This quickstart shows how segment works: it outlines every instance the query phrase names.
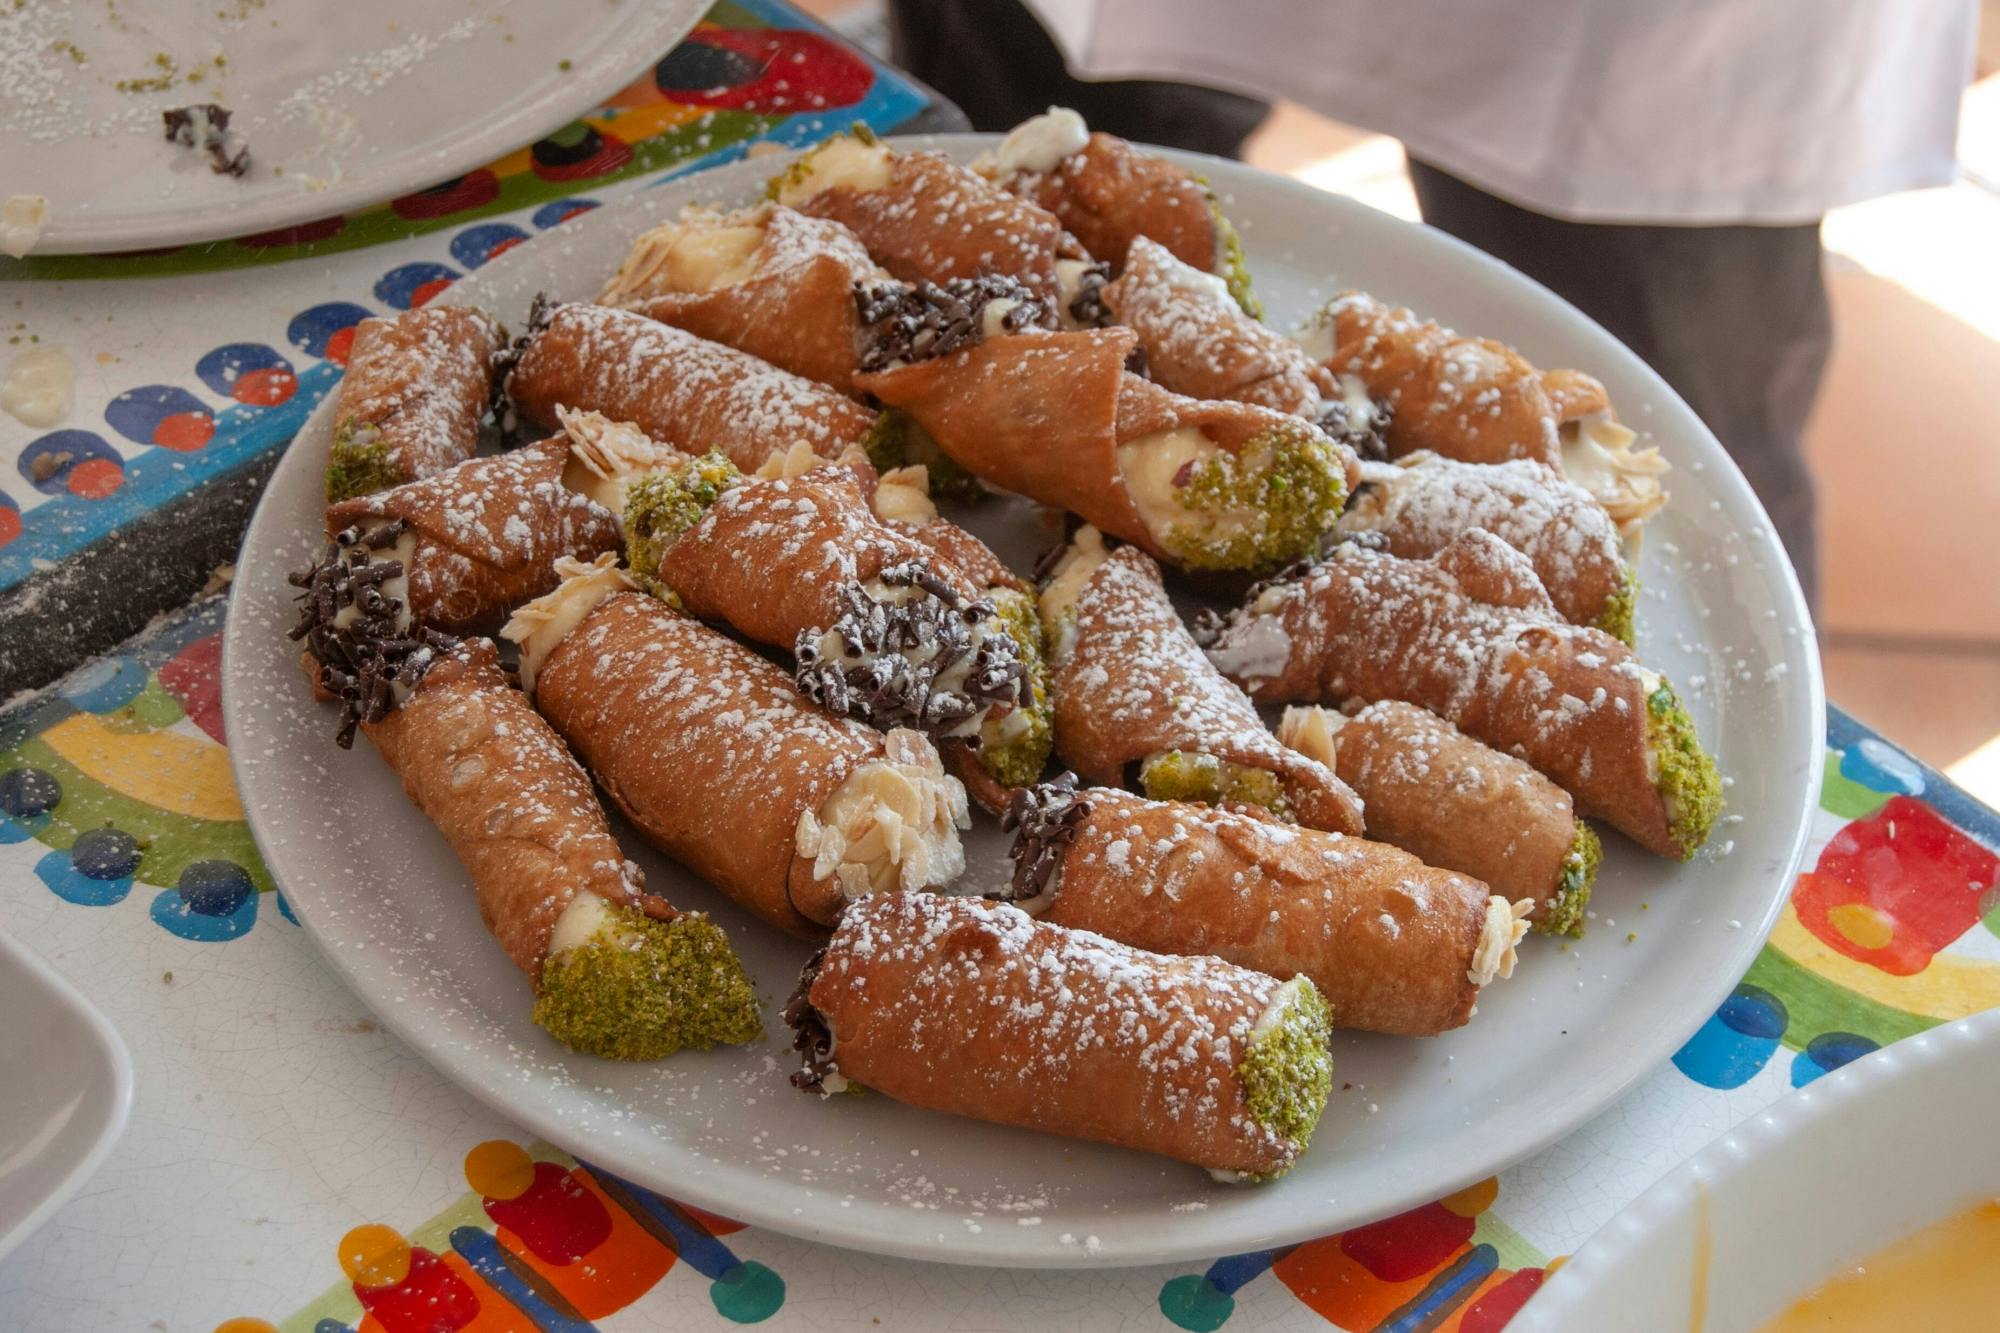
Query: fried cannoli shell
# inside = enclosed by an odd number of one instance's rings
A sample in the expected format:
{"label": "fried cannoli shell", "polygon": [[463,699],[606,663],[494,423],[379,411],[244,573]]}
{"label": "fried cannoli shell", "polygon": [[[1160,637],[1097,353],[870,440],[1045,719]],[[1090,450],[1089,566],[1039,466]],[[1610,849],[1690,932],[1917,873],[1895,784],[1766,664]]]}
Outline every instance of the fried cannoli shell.
{"label": "fried cannoli shell", "polygon": [[793,374],[851,393],[860,325],[853,290],[855,283],[875,283],[888,277],[847,229],[831,219],[811,217],[781,206],[767,205],[759,215],[765,234],[745,279],[707,291],[639,290],[626,293],[616,303],[645,316],[754,355]]}
{"label": "fried cannoli shell", "polygon": [[1135,544],[1161,559],[1172,559],[1148,529],[1124,481],[1117,457],[1118,444],[1182,427],[1199,427],[1217,446],[1233,451],[1275,424],[1297,425],[1291,418],[1251,404],[1197,400],[1174,394],[1124,369],[1138,338],[1131,330],[1114,328],[1063,333],[1031,332],[985,338],[977,345],[937,358],[857,377],[857,386],[889,406],[905,409],[958,464],[996,486],[1075,513],[1107,534]]}
{"label": "fried cannoli shell", "polygon": [[1424,449],[1464,462],[1491,463],[1524,457],[1561,469],[1557,414],[1540,372],[1510,347],[1495,341],[1464,336],[1403,309],[1393,309],[1363,292],[1348,292],[1328,306],[1333,346],[1327,365],[1337,373],[1359,375],[1374,398],[1387,402],[1392,414],[1383,434],[1393,456]]}
{"label": "fried cannoli shell", "polygon": [[337,465],[345,448],[381,453],[378,461],[366,465],[348,461],[351,477],[329,476],[330,500],[437,474],[471,457],[477,448],[479,427],[490,400],[491,365],[500,345],[500,330],[484,312],[468,307],[433,304],[389,318],[370,318],[357,325],[339,391],[334,430]]}
{"label": "fried cannoli shell", "polygon": [[1334,1026],[1405,1036],[1434,1036],[1468,1021],[1480,988],[1471,978],[1493,898],[1487,886],[1470,877],[1430,867],[1400,848],[1317,830],[1290,828],[1234,811],[1145,798],[1104,788],[1089,788],[1076,799],[1087,807],[1061,860],[1042,922],[1105,934],[1141,949],[1211,955],[1282,978],[1305,973],[1329,1002]]}
{"label": "fried cannoli shell", "polygon": [[1145,352],[1149,378],[1173,392],[1200,399],[1224,399],[1251,403],[1294,415],[1313,417],[1322,401],[1340,397],[1335,377],[1297,345],[1246,314],[1221,279],[1175,258],[1165,247],[1142,235],[1133,241],[1119,278],[1103,290],[1103,301],[1118,323],[1134,330]]}
{"label": "fried cannoli shell", "polygon": [[1172,750],[1212,755],[1227,762],[1277,775],[1296,819],[1308,826],[1360,835],[1363,830],[1362,804],[1348,785],[1325,766],[1279,743],[1266,727],[1248,697],[1207,660],[1168,599],[1158,564],[1133,546],[1120,547],[1092,572],[1075,602],[1074,634],[1065,634],[1052,671],[1057,751],[1064,762],[1093,784],[1120,786],[1129,765]]}
{"label": "fried cannoli shell", "polygon": [[438,475],[329,506],[325,517],[329,536],[355,524],[368,528],[399,518],[415,538],[406,572],[410,608],[418,621],[451,635],[491,634],[513,609],[557,585],[552,562],[565,555],[587,560],[620,546],[619,521],[605,509],[561,484],[569,452],[566,438],[559,436],[506,454],[471,459]]}
{"label": "fried cannoli shell", "polygon": [[836,460],[870,436],[878,414],[833,389],[783,370],[759,358],[629,311],[578,303],[559,306],[526,346],[508,380],[508,393],[516,408],[531,421],[553,430],[557,406],[598,412],[615,421],[630,421],[653,439],[690,453],[721,452],[748,474],[803,440],[820,456]]}
{"label": "fried cannoli shell", "polygon": [[1540,920],[1563,876],[1578,830],[1571,796],[1521,759],[1478,742],[1427,710],[1395,700],[1382,700],[1353,710],[1333,733],[1334,767],[1365,800],[1370,836],[1407,850],[1427,864],[1477,877],[1502,897],[1534,901],[1534,920]]}
{"label": "fried cannoli shell", "polygon": [[1009,905],[920,893],[876,896],[850,907],[809,977],[805,999],[832,1037],[832,1058],[844,1079],[919,1107],[1148,1151],[1219,1171],[1266,1175],[1289,1167],[1302,1146],[1259,1123],[1252,1113],[1237,1064],[1260,1017],[1281,996],[1278,980],[1214,958],[1160,956],[1035,920]]}
{"label": "fried cannoli shell", "polygon": [[1494,464],[1473,464],[1426,453],[1405,456],[1397,465],[1365,464],[1362,485],[1339,520],[1342,533],[1380,532],[1394,555],[1419,559],[1434,555],[1468,527],[1486,530],[1527,556],[1558,611],[1573,624],[1596,624],[1625,586],[1627,572],[1617,527],[1602,505],[1588,491],[1565,480],[1558,470],[1525,458]]}
{"label": "fried cannoli shell", "polygon": [[649,596],[626,591],[602,600],[549,654],[535,680],[537,705],[644,837],[769,923],[809,939],[823,933],[844,900],[837,883],[814,880],[812,861],[796,853],[800,815],[819,811],[852,770],[884,755],[883,735],[862,725],[827,715],[799,696],[786,674],[756,654]]}
{"label": "fried cannoli shell", "polygon": [[1399,699],[1426,708],[1491,747],[1518,755],[1567,790],[1585,815],[1602,819],[1648,849],[1675,859],[1686,854],[1672,832],[1667,807],[1648,770],[1647,694],[1642,671],[1627,645],[1598,630],[1569,624],[1554,612],[1525,558],[1492,535],[1474,528],[1429,560],[1407,560],[1347,543],[1317,568],[1262,590],[1208,648],[1210,658],[1261,703]]}
{"label": "fried cannoli shell", "polygon": [[532,980],[538,980],[558,918],[578,892],[592,892],[611,904],[635,906],[661,920],[677,915],[664,899],[648,893],[611,834],[589,779],[548,724],[500,671],[491,640],[466,640],[431,666],[405,703],[361,728],[397,773],[408,795],[446,838],[473,882],[483,921],[508,955]]}
{"label": "fried cannoli shell", "polygon": [[891,276],[904,282],[942,282],[997,273],[1020,280],[1054,309],[1060,300],[1057,260],[1089,258],[1053,214],[1027,200],[1019,198],[941,154],[929,152],[894,153],[888,185],[879,189],[861,191],[845,185],[828,188],[797,204],[800,212],[844,224]]}
{"label": "fried cannoli shell", "polygon": [[1110,134],[1093,131],[1083,149],[1061,160],[1052,171],[1019,178],[1019,188],[1050,213],[1094,256],[1120,271],[1130,262],[1130,247],[1141,237],[1157,243],[1183,263],[1212,274],[1220,268],[1222,248],[1207,189],[1186,168]]}
{"label": "fried cannoli shell", "polygon": [[937,518],[918,525],[893,525],[926,546],[983,592],[1007,589],[1027,594],[1032,591],[1026,581],[1005,564],[986,543],[963,527],[947,519]]}

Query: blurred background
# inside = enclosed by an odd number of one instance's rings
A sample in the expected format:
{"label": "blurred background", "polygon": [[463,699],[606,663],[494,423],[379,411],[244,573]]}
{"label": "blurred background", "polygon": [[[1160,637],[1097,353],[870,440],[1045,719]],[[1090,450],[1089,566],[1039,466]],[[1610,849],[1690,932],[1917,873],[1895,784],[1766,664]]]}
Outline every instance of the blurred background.
{"label": "blurred background", "polygon": [[[1832,212],[1822,227],[1836,331],[1832,356],[1808,431],[1808,452],[1819,481],[1822,563],[1820,621],[1828,696],[1992,805],[2000,805],[2000,0],[1983,0],[1975,78],[1965,95],[1958,143],[1959,179],[1949,186],[1891,195]],[[1246,145],[1245,160],[1412,220],[1419,217],[1400,143],[1281,101]],[[886,55],[889,37],[883,0],[798,0],[802,7],[856,41]]]}

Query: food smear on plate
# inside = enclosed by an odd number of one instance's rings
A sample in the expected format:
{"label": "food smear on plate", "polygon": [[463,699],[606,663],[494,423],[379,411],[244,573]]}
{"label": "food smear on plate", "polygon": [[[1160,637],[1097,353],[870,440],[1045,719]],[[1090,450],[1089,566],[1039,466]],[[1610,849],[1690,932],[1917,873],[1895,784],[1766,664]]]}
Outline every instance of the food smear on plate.
{"label": "food smear on plate", "polygon": [[1986,1333],[2000,1324],[2000,1200],[1988,1200],[1898,1240],[1832,1279],[1764,1326],[1762,1333],[1866,1333],[1924,1329],[1924,1333]]}

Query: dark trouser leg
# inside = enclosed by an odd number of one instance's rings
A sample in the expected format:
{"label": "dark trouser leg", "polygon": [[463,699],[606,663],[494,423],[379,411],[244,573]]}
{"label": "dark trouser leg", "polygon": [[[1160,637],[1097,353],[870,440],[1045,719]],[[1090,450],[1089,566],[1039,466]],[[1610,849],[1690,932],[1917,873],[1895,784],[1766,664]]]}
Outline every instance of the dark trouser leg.
{"label": "dark trouser leg", "polygon": [[1804,456],[1803,431],[1831,348],[1831,323],[1818,226],[1667,226],[1570,223],[1519,208],[1413,158],[1411,172],[1424,220],[1500,258],[1568,299],[1628,345],[1678,391],[1727,448],[1766,507],[1792,558],[1810,603],[1817,599],[1813,482]]}
{"label": "dark trouser leg", "polygon": [[1019,0],[892,0],[892,60],[957,103],[978,131],[1003,131],[1055,104],[1075,108],[1091,127],[1128,138],[1230,157],[1239,156],[1243,142],[1268,114],[1268,103],[1226,92],[1171,82],[1142,81],[1086,82],[1070,78],[1055,42]]}

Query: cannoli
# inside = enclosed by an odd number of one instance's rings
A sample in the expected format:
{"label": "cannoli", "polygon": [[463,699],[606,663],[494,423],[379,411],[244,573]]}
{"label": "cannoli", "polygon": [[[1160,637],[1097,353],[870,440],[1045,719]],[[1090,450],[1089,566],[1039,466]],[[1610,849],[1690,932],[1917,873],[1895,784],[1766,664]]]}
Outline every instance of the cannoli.
{"label": "cannoli", "polygon": [[489,639],[458,640],[410,624],[406,609],[367,596],[378,587],[371,571],[395,565],[373,559],[366,544],[332,545],[316,566],[293,579],[304,591],[302,617],[293,637],[306,639],[328,693],[342,702],[342,745],[360,728],[397,773],[413,803],[435,824],[464,865],[487,928],[534,987],[533,1020],[566,1045],[609,1059],[660,1059],[681,1048],[753,1041],[762,1032],[755,995],[722,931],[704,915],[679,913],[663,898],[645,891],[639,870],[622,856],[586,776],[549,727],[502,674]]}
{"label": "cannoli", "polygon": [[788,372],[851,393],[860,323],[853,291],[857,284],[871,286],[889,279],[851,232],[837,222],[768,203],[758,208],[725,213],[713,208],[694,208],[640,235],[617,274],[598,297],[600,304],[622,307],[756,356]]}
{"label": "cannoli", "polygon": [[859,1085],[920,1107],[1157,1153],[1200,1166],[1228,1181],[1264,1180],[1285,1172],[1306,1148],[1332,1084],[1326,1007],[1308,979],[1280,980],[1212,957],[1174,957],[1134,950],[1097,935],[1038,922],[1009,905],[915,893],[879,896],[850,906],[828,944],[809,962],[785,1013],[804,1063],[791,1081],[823,1096]]}
{"label": "cannoli", "polygon": [[1167,389],[1190,397],[1248,402],[1297,416],[1318,417],[1323,400],[1337,399],[1341,393],[1332,372],[1312,359],[1300,346],[1253,319],[1234,301],[1223,279],[1179,260],[1165,247],[1143,236],[1134,239],[1118,278],[1104,289],[1103,300],[1113,322],[1134,330],[1145,355],[1148,376]]}
{"label": "cannoli", "polygon": [[1524,458],[1496,464],[1464,463],[1422,450],[1388,463],[1363,463],[1362,482],[1339,520],[1342,534],[1380,533],[1390,553],[1411,559],[1433,555],[1464,530],[1480,527],[1526,555],[1559,613],[1575,624],[1594,625],[1630,645],[1633,639],[1637,584],[1635,571],[1624,561],[1617,525],[1590,493],[1545,464]]}
{"label": "cannoli", "polygon": [[1405,850],[1338,833],[1279,825],[1240,811],[1153,800],[1109,788],[1077,789],[1073,774],[1017,794],[1005,825],[1016,830],[1013,879],[1002,894],[1044,922],[1105,934],[1138,948],[1190,955],[1209,954],[1283,978],[1306,975],[1326,1000],[1333,1026],[1405,1036],[1434,1036],[1468,1021],[1482,987],[1512,975],[1531,902],[1511,903],[1469,877],[1425,865]]}
{"label": "cannoli", "polygon": [[1228,293],[1252,319],[1263,315],[1254,295],[1239,239],[1206,182],[1185,167],[1110,134],[1088,131],[1082,117],[1070,109],[1054,108],[1024,122],[1007,135],[994,154],[975,163],[975,168],[1051,212],[1093,256],[1119,274],[1129,261],[1129,247],[1140,237],[1158,243],[1183,263],[1224,278]]}
{"label": "cannoli", "polygon": [[470,459],[444,472],[332,505],[326,512],[326,530],[349,546],[361,539],[401,564],[403,572],[379,587],[382,595],[406,600],[415,619],[432,628],[456,635],[494,632],[515,607],[554,588],[553,560],[566,554],[588,560],[619,545],[619,527],[613,514],[562,484],[570,452],[566,437],[556,437],[506,454]]}
{"label": "cannoli", "polygon": [[357,325],[338,399],[327,483],[330,503],[437,474],[473,456],[481,422],[489,406],[493,363],[505,334],[485,313],[468,307],[433,304],[390,318],[370,318]]}
{"label": "cannoli", "polygon": [[1092,322],[1105,271],[1051,214],[936,152],[896,152],[862,129],[824,141],[770,182],[768,193],[773,202],[846,225],[887,273],[902,281],[936,283],[998,274],[1021,282],[1052,310],[1072,321]]}
{"label": "cannoli", "polygon": [[819,935],[850,899],[889,889],[945,886],[965,868],[958,830],[970,825],[964,791],[923,735],[903,728],[884,733],[821,712],[799,695],[785,673],[753,652],[646,594],[606,557],[593,565],[559,561],[564,581],[555,591],[520,611],[503,633],[521,646],[521,675],[539,707],[642,835],[766,921],[799,935]]}
{"label": "cannoli", "polygon": [[1637,434],[1619,422],[1601,382],[1582,371],[1559,369],[1542,373],[1542,383],[1554,410],[1565,477],[1590,493],[1609,514],[1627,540],[1636,544],[1641,525],[1666,503],[1668,496],[1661,479],[1671,467],[1655,446],[1636,447]]}
{"label": "cannoli", "polygon": [[1580,936],[1603,850],[1594,829],[1575,815],[1571,796],[1522,760],[1482,744],[1420,707],[1383,699],[1345,713],[1316,706],[1286,708],[1278,733],[1279,740],[1335,770],[1365,801],[1369,836],[1407,850],[1429,865],[1474,876],[1506,899],[1531,901],[1534,927],[1541,933]]}
{"label": "cannoli", "polygon": [[1399,699],[1429,709],[1488,746],[1515,753],[1570,792],[1583,815],[1606,822],[1656,854],[1685,860],[1703,843],[1721,804],[1719,778],[1671,684],[1636,661],[1629,647],[1599,630],[1567,624],[1555,611],[1525,557],[1488,532],[1466,530],[1430,560],[1407,560],[1348,541],[1324,561],[1253,589],[1246,604],[1218,624],[1205,626],[1210,659],[1261,703]]}
{"label": "cannoli", "polygon": [[1062,333],[1034,330],[986,335],[960,349],[861,376],[857,384],[887,405],[904,409],[958,463],[991,484],[1076,513],[1103,532],[1138,545],[1157,558],[1194,570],[1242,570],[1277,567],[1315,552],[1345,499],[1353,455],[1304,420],[1245,403],[1199,401],[1175,395],[1125,369],[1137,335],[1116,328]]}
{"label": "cannoli", "polygon": [[598,412],[614,420],[632,423],[653,439],[693,455],[720,451],[742,470],[751,472],[800,441],[828,459],[882,448],[898,426],[835,390],[782,370],[758,358],[628,311],[576,303],[539,308],[503,385],[516,413],[539,426],[554,428],[559,406]]}
{"label": "cannoli", "polygon": [[1168,600],[1158,565],[1134,546],[1108,551],[1094,528],[1081,528],[1053,568],[1038,603],[1050,652],[1056,743],[1062,761],[1092,783],[1117,787],[1134,768],[1134,782],[1151,798],[1254,807],[1309,826],[1360,835],[1363,830],[1362,802],[1326,765],[1277,742],[1246,695],[1208,662]]}

